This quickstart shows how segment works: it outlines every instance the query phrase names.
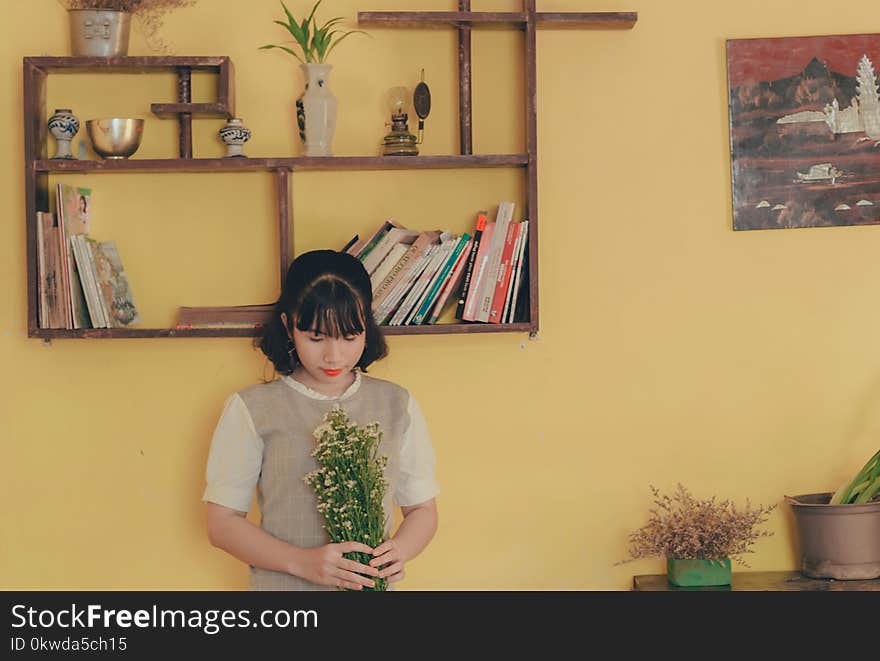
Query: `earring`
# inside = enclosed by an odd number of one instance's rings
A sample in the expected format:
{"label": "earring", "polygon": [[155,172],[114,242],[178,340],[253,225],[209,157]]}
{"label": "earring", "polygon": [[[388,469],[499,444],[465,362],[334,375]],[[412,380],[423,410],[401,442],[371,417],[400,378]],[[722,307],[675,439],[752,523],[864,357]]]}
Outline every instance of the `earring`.
{"label": "earring", "polygon": [[286,348],[291,362],[293,362],[295,358],[295,346],[292,340],[289,339],[287,342]]}

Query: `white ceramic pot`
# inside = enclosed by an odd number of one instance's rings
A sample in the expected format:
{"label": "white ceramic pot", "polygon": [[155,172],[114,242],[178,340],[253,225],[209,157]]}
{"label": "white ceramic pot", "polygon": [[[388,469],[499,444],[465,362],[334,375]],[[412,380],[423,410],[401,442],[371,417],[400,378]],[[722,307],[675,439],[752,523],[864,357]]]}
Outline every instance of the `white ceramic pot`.
{"label": "white ceramic pot", "polygon": [[306,90],[296,101],[297,113],[297,121],[300,137],[303,143],[305,156],[332,156],[332,144],[336,123],[337,101],[328,85],[328,78],[333,65],[312,63],[300,65],[306,80]]}

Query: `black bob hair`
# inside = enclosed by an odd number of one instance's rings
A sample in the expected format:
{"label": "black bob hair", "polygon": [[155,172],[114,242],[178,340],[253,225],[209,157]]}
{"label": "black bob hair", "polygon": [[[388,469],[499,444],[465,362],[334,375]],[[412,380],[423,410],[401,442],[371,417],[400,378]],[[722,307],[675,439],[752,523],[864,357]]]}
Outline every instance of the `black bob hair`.
{"label": "black bob hair", "polygon": [[[270,360],[279,374],[290,375],[298,364],[295,353],[291,356],[289,349],[290,333],[294,324],[301,331],[313,330],[332,337],[341,337],[365,333],[365,348],[357,365],[364,373],[373,362],[386,356],[388,352],[386,341],[372,315],[372,288],[369,276],[362,263],[352,255],[331,250],[315,250],[302,254],[293,261],[288,269],[281,295],[275,305],[271,317],[263,328],[263,334],[255,340],[255,344]],[[290,326],[286,328],[281,316],[283,312]]]}

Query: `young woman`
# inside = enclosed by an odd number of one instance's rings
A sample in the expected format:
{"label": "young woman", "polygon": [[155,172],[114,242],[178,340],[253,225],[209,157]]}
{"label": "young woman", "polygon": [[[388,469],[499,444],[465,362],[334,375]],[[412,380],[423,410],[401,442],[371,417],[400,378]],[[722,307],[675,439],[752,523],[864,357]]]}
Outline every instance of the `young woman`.
{"label": "young woman", "polygon": [[[251,590],[310,590],[373,587],[373,577],[383,577],[392,583],[404,578],[405,564],[425,549],[437,529],[435,459],[427,427],[418,403],[404,387],[364,375],[369,365],[387,355],[387,346],[371,315],[372,292],[369,277],[361,262],[352,256],[326,249],[302,254],[290,266],[280,298],[258,344],[280,375],[276,380],[247,387],[228,398],[213,436],[206,474],[207,529],[211,543],[250,565]],[[310,454],[315,447],[314,430],[334,404],[342,407],[353,421],[362,424],[378,421],[383,434],[379,451],[389,458],[384,474],[389,483],[384,504],[387,522],[384,541],[374,548],[355,541],[330,544],[317,509],[317,498],[302,478],[318,466]],[[255,488],[262,518],[259,527],[246,520]],[[403,520],[392,537],[390,531],[394,501],[401,509]],[[342,557],[352,550],[373,555],[368,565]]]}

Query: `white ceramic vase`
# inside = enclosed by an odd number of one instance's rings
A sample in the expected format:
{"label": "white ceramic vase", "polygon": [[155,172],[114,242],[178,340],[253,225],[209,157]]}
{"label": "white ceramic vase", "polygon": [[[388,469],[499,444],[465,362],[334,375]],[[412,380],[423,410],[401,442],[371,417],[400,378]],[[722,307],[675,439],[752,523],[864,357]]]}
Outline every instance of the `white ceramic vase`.
{"label": "white ceramic vase", "polygon": [[310,63],[300,65],[305,77],[306,83],[305,91],[296,101],[299,134],[304,146],[304,156],[332,156],[332,142],[336,124],[337,100],[329,88],[328,78],[333,65]]}

